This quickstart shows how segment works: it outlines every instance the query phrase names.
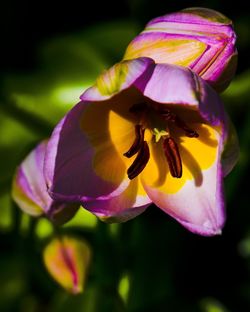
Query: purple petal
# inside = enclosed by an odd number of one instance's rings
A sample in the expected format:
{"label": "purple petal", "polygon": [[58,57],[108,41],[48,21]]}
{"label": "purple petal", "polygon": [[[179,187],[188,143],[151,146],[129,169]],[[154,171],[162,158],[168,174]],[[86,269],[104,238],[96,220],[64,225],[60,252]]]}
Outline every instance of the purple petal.
{"label": "purple petal", "polygon": [[13,190],[12,192],[14,199],[20,207],[22,209],[26,212],[32,215],[40,215],[47,212],[52,204],[52,200],[48,193],[43,175],[43,164],[44,156],[46,148],[46,143],[47,142],[43,141],[30,153],[17,169],[17,172],[13,182]]}
{"label": "purple petal", "polygon": [[153,67],[154,62],[152,59],[144,57],[122,62],[116,64],[112,67],[99,76],[97,80],[95,85],[84,92],[81,96],[81,100],[88,101],[102,101],[106,100],[125,89],[129,88],[140,76],[144,75],[148,72],[150,72],[152,65]]}
{"label": "purple petal", "polygon": [[145,77],[143,76],[135,82],[135,86],[147,97],[156,102],[171,105],[181,105],[190,109],[197,110],[206,121],[212,125],[220,125],[225,124],[225,113],[223,104],[218,95],[204,80],[190,70],[190,69],[179,66],[167,64],[157,64],[155,67],[153,72],[150,77]]}
{"label": "purple petal", "polygon": [[[122,192],[124,186],[120,186],[121,190],[117,190],[118,186],[103,180],[95,173],[92,163],[94,158],[95,152],[89,141],[87,136],[81,128],[81,118],[89,104],[84,102],[80,102],[71,110],[57,126],[53,132],[48,144],[47,152],[45,158],[45,162],[44,173],[51,196],[58,200],[72,202],[80,202],[82,203],[93,198],[110,196],[114,192]],[[95,121],[93,120],[93,126],[95,125]],[[123,178],[122,176],[121,176],[121,183]]]}
{"label": "purple petal", "polygon": [[138,187],[139,179],[135,179],[130,182],[128,186],[120,195],[113,197],[109,199],[98,199],[86,202],[84,207],[106,222],[124,222],[129,220],[135,217],[145,211],[145,210],[152,202],[146,194],[142,195],[138,195],[137,191]]}
{"label": "purple petal", "polygon": [[[149,76],[155,63],[149,58],[142,58],[127,62],[123,62],[121,66],[117,64],[98,78],[98,83],[87,91],[80,97],[84,100],[74,107],[57,126],[54,131],[48,144],[47,153],[45,159],[45,175],[47,183],[51,196],[57,200],[72,202],[81,202],[84,206],[86,201],[101,200],[108,200],[119,195],[126,189],[129,184],[124,163],[126,159],[122,154],[126,151],[127,147],[123,149],[123,153],[118,153],[110,137],[110,111],[117,112],[118,115],[129,115],[129,106],[143,97],[136,91],[125,91],[141,76]],[[103,174],[98,174],[96,166],[100,166],[104,167],[110,177],[102,177]],[[123,138],[124,134],[124,129],[121,129],[120,137]],[[118,82],[121,77],[122,82]]]}

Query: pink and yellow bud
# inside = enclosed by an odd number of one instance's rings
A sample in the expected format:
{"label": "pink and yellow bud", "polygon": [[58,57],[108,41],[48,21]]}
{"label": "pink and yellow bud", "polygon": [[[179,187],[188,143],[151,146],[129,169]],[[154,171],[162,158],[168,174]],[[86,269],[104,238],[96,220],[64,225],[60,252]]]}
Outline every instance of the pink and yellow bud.
{"label": "pink and yellow bud", "polygon": [[237,64],[237,51],[235,45],[236,37],[231,20],[220,13],[210,9],[202,8],[191,8],[156,18],[149,22],[144,29],[128,46],[124,56],[125,60],[141,57],[149,57],[155,60],[156,63],[165,63],[179,65],[188,67],[209,83],[219,92],[224,90],[229,84],[235,72]]}
{"label": "pink and yellow bud", "polygon": [[78,204],[70,204],[59,201],[55,201],[48,195],[47,187],[43,173],[43,169],[44,159],[47,143],[46,141],[43,141],[33,150],[27,156],[17,169],[16,173],[13,180],[12,189],[12,197],[19,207],[26,213],[32,216],[40,216],[44,215],[57,224],[61,224],[72,218],[76,212],[79,206]]}
{"label": "pink and yellow bud", "polygon": [[47,269],[50,274],[55,280],[61,286],[68,291],[73,294],[77,294],[83,291],[85,287],[85,283],[91,256],[91,252],[89,246],[85,241],[78,239],[70,237],[65,236],[59,238],[53,239],[45,248],[43,254],[44,262]]}

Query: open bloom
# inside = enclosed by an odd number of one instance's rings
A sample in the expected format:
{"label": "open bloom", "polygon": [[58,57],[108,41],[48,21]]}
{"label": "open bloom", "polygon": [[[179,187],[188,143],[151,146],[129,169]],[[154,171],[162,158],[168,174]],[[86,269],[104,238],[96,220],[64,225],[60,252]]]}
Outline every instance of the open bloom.
{"label": "open bloom", "polygon": [[47,142],[43,141],[33,150],[30,153],[20,165],[13,180],[12,193],[13,198],[20,208],[29,215],[36,216],[40,216],[44,215],[56,223],[64,223],[74,215],[79,206],[80,205],[74,204],[64,203],[60,201],[56,201],[52,200],[47,191],[47,188],[44,177],[43,172],[44,159]]}
{"label": "open bloom", "polygon": [[153,202],[191,231],[205,235],[212,235],[220,233],[225,218],[222,180],[223,174],[231,170],[236,161],[235,144],[229,144],[222,170],[221,157],[228,135],[228,121],[222,104],[216,92],[204,81],[189,69],[175,65],[157,64],[150,58],[139,58],[134,60],[118,63],[98,78],[96,84],[81,96],[81,100],[61,121],[55,129],[49,142],[45,160],[45,175],[51,196],[57,200],[82,203],[84,207],[103,219],[114,221],[124,221],[141,213]]}
{"label": "open bloom", "polygon": [[232,26],[232,21],[220,13],[210,9],[202,8],[190,8],[178,12],[165,15],[154,19],[147,24],[145,28],[128,46],[125,54],[124,59],[131,59],[146,56],[154,59],[156,63],[166,63],[187,66],[209,83],[218,91],[223,91],[229,84],[235,72],[237,63],[237,51],[235,47],[236,36]]}

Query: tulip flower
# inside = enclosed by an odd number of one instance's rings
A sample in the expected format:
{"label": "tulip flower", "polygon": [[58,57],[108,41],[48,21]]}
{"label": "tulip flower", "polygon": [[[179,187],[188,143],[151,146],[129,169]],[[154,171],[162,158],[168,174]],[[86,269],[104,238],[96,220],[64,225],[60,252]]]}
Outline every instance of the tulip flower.
{"label": "tulip flower", "polygon": [[64,236],[62,237],[53,239],[45,248],[43,254],[44,262],[47,269],[53,278],[64,288],[71,293],[76,294],[80,293],[84,290],[86,277],[90,261],[91,253],[90,249],[87,243],[83,240],[78,239],[71,237]]}
{"label": "tulip flower", "polygon": [[65,222],[72,218],[79,206],[78,204],[66,204],[60,201],[56,201],[52,200],[48,193],[43,173],[43,169],[44,159],[47,142],[43,141],[33,150],[30,153],[20,165],[17,170],[13,180],[12,191],[12,197],[20,208],[26,213],[32,216],[40,216],[45,215],[52,221],[58,224]]}
{"label": "tulip flower", "polygon": [[220,13],[210,9],[202,8],[190,8],[178,12],[165,15],[154,19],[147,24],[145,28],[128,46],[125,54],[124,59],[131,59],[146,56],[154,59],[156,63],[166,63],[179,65],[191,68],[195,72],[210,84],[218,91],[223,91],[229,84],[235,72],[237,64],[237,51],[235,47],[236,36],[231,21],[226,17]]}
{"label": "tulip flower", "polygon": [[109,221],[125,221],[143,212],[152,202],[174,218],[191,231],[204,235],[212,235],[220,233],[225,220],[223,190],[223,175],[231,170],[236,161],[236,147],[231,141],[226,152],[227,157],[222,162],[222,155],[228,136],[229,121],[219,96],[207,83],[189,69],[184,67],[166,64],[155,64],[151,58],[139,58],[116,64],[98,78],[95,85],[87,90],[81,97],[81,101],[66,115],[56,127],[49,142],[45,160],[45,175],[51,196],[57,200],[82,203],[84,207],[102,219]]}

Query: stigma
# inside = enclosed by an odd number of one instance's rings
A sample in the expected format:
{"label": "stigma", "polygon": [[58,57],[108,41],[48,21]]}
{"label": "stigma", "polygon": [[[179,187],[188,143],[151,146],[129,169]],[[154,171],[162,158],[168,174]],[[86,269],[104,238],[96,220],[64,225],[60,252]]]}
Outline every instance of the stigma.
{"label": "stigma", "polygon": [[[182,178],[182,160],[178,145],[170,131],[170,124],[180,129],[184,132],[184,135],[190,138],[198,138],[199,134],[195,130],[191,128],[176,114],[164,105],[158,104],[149,105],[145,103],[137,103],[130,107],[129,111],[138,118],[138,123],[136,124],[134,129],[135,133],[135,138],[130,148],[123,155],[128,158],[137,155],[127,171],[128,178],[131,180],[137,177],[143,170],[146,166],[150,158],[150,152],[148,144],[144,137],[146,128],[150,130],[155,138],[154,145],[161,141],[164,154],[166,158],[171,176],[175,178]],[[156,121],[160,125],[160,129],[156,127],[152,124],[152,120]]]}

